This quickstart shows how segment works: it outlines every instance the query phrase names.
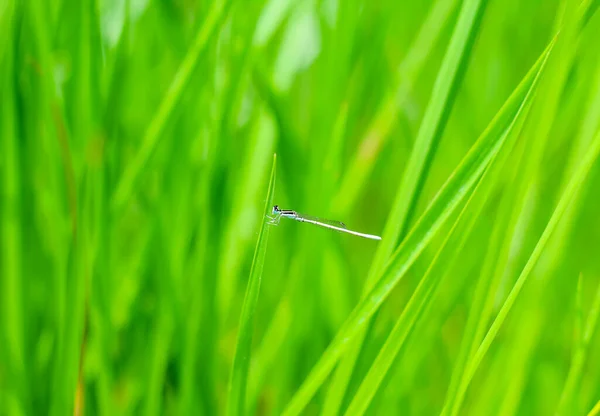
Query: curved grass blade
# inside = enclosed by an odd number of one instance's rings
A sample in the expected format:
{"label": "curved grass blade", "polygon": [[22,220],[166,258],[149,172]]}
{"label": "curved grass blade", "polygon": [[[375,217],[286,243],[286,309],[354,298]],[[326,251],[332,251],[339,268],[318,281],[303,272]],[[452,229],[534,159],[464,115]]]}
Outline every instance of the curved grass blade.
{"label": "curved grass blade", "polygon": [[510,292],[507,298],[475,354],[467,367],[455,399],[452,414],[458,414],[469,384],[482,360],[499,331],[528,277],[534,268],[544,249],[550,237],[558,224],[569,204],[584,181],[600,152],[600,132],[596,137],[585,158],[575,173],[562,195],[546,227],[521,273]]}
{"label": "curved grass blade", "polygon": [[[453,35],[438,73],[428,106],[420,126],[416,141],[395,197],[393,206],[384,230],[383,241],[376,253],[367,278],[364,294],[370,290],[399,241],[405,236],[408,225],[414,214],[414,210],[429,170],[429,166],[447,122],[473,48],[474,40],[488,0],[469,0],[464,3],[455,27]],[[352,344],[345,359],[341,363],[336,373],[325,413],[337,413],[362,346],[366,332],[364,330]],[[442,2],[441,11],[434,7],[432,19],[446,16],[453,7],[447,2]],[[384,128],[389,129],[395,114],[388,121],[383,123]],[[381,124],[380,118],[385,116],[385,112],[378,116],[376,123]],[[408,68],[412,65],[409,59]],[[425,25],[429,26],[429,18]],[[397,110],[396,103],[392,103]]]}
{"label": "curved grass blade", "polygon": [[[482,270],[473,285],[475,289],[472,299],[469,313],[458,354],[455,360],[453,373],[446,391],[446,402],[443,407],[444,411],[451,408],[449,404],[456,392],[462,372],[456,369],[463,369],[472,353],[472,344],[478,345],[474,340],[478,325],[481,320],[482,311],[485,307],[486,300],[491,287],[498,286],[489,279],[481,278],[494,272],[495,260],[501,255],[500,242],[507,229],[508,215],[511,211],[510,207],[514,206],[513,192],[506,192],[501,199],[494,224],[483,261]],[[527,143],[523,143],[513,152],[511,161],[513,165],[512,170],[505,179],[509,190],[517,176],[523,158],[524,148]]]}
{"label": "curved grass blade", "polygon": [[[502,152],[502,157],[497,161],[493,161],[472,193],[431,263],[431,264],[405,308],[354,397],[346,414],[350,415],[359,414],[364,414],[409,334],[417,320],[422,314],[440,281],[445,278],[450,269],[448,265],[454,263],[465,244],[479,216],[496,185],[502,177],[504,167],[508,159],[513,156],[512,149],[525,121],[533,99],[536,82],[530,89],[529,93],[523,102],[522,109],[507,130],[512,136]],[[462,218],[466,218],[468,223],[461,232],[457,234],[456,229]]]}
{"label": "curved grass blade", "polygon": [[[493,319],[496,300],[496,291],[506,270],[513,239],[522,220],[528,199],[529,190],[537,180],[540,158],[548,141],[549,129],[555,117],[560,97],[556,92],[561,90],[572,58],[572,39],[577,36],[575,32],[586,5],[584,0],[578,10],[570,10],[558,23],[557,44],[543,82],[545,87],[540,91],[539,104],[534,109],[524,137],[530,137],[526,146],[520,169],[519,177],[515,178],[516,190],[502,203],[507,209],[501,209],[502,214],[495,225],[494,236],[491,240],[496,247],[490,245],[471,307],[459,354],[447,393],[442,415],[457,414],[461,404],[455,402],[462,400],[458,391],[465,378],[469,362],[474,356],[489,328],[489,324]],[[579,165],[579,158],[574,166]]]}
{"label": "curved grass blade", "polygon": [[588,354],[589,349],[597,324],[600,313],[600,285],[598,285],[591,309],[588,316],[583,333],[579,340],[571,365],[559,403],[557,415],[565,415],[579,413],[573,405],[574,398],[583,374],[584,367]]}
{"label": "curved grass blade", "polygon": [[507,128],[515,117],[521,111],[523,102],[539,74],[554,43],[554,40],[538,60],[464,158],[393,256],[375,285],[356,307],[293,398],[284,412],[287,415],[295,415],[301,412],[325,379],[351,340],[365,327],[372,316],[449,218],[472,190],[489,164],[504,145],[507,135]]}
{"label": "curved grass blade", "polygon": [[[513,163],[518,171],[518,175],[513,174],[511,179],[506,179],[516,191],[505,193],[502,198],[501,203],[492,232],[492,236],[484,258],[482,268],[477,281],[460,347],[454,366],[453,373],[446,394],[446,402],[443,407],[442,415],[446,415],[454,406],[454,399],[468,360],[473,356],[487,329],[487,325],[491,320],[492,307],[496,298],[496,291],[507,267],[505,263],[508,259],[512,240],[512,235],[517,225],[521,206],[519,201],[523,201],[531,178],[535,177],[533,168],[537,167],[537,162],[531,159],[538,156],[532,148],[539,145],[539,136],[523,134],[523,137],[531,137],[523,143],[513,157]],[[531,127],[533,120],[539,119],[539,107],[535,107],[526,126]],[[554,68],[550,62],[549,68],[544,75],[544,79],[548,79]],[[542,97],[538,97],[537,102],[547,106],[548,100],[544,101]],[[555,49],[553,59],[557,62]]]}
{"label": "curved grass blade", "polygon": [[171,84],[154,117],[150,123],[142,140],[139,150],[123,174],[118,183],[112,199],[112,209],[117,209],[123,205],[131,195],[137,178],[156,147],[161,134],[169,118],[190,80],[204,49],[213,35],[223,22],[232,0],[222,0],[214,2],[205,23],[200,29],[191,47],[175,75]]}
{"label": "curved grass blade", "polygon": [[[588,335],[588,331],[593,331],[594,324],[590,327],[590,319],[598,319],[593,315],[598,313],[597,308],[592,307],[584,331],[583,302],[583,279],[580,273],[578,280],[576,296],[575,332],[571,364],[565,385],[561,394],[556,415],[566,414],[581,413],[580,409],[576,408],[573,399],[581,379],[583,370],[582,366],[587,355],[588,348],[585,339]],[[565,178],[571,177],[579,162],[585,155],[596,132],[600,127],[600,67],[597,67],[588,101],[587,111],[567,163]],[[569,221],[565,221],[555,232],[552,244],[548,249],[557,253],[563,252],[562,247],[568,240],[567,235],[572,225]],[[564,215],[568,218],[573,215],[572,211],[576,208],[572,204]],[[552,263],[562,262],[562,255],[552,256]],[[600,298],[600,286],[596,295],[596,303]],[[567,185],[563,184],[561,190]]]}
{"label": "curved grass blade", "polygon": [[[409,300],[402,313],[385,342],[352,400],[345,413],[347,415],[361,415],[365,413],[387,374],[397,355],[422,312],[431,301],[433,295],[443,276],[440,267],[446,267],[449,263],[453,263],[471,231],[469,226],[467,232],[457,235],[456,230],[477,191],[477,187],[471,195],[470,199],[459,215],[441,246],[434,257],[430,266]],[[478,213],[472,217],[474,221],[477,217]],[[451,247],[450,253],[445,247]],[[460,238],[460,242],[453,241]],[[471,226],[475,223],[472,220]]]}
{"label": "curved grass blade", "polygon": [[273,204],[273,197],[275,184],[276,156],[274,156],[263,217],[252,264],[250,275],[242,309],[235,354],[230,379],[227,409],[227,415],[245,415],[245,400],[251,351],[251,346],[253,331],[254,315],[258,299],[269,231],[269,226],[267,222],[267,217]]}
{"label": "curved grass blade", "polygon": [[220,248],[221,252],[228,253],[227,261],[222,262],[217,266],[216,298],[217,310],[220,324],[231,320],[231,306],[238,288],[240,271],[244,261],[244,253],[251,249],[252,241],[239,231],[249,225],[247,219],[253,209],[248,207],[251,200],[261,193],[262,178],[268,174],[268,166],[273,149],[275,135],[273,134],[271,118],[261,110],[253,123],[252,131],[248,147],[248,151],[242,163],[241,169],[232,201],[232,206],[240,208],[232,210],[224,225]]}
{"label": "curved grass blade", "polygon": [[395,205],[401,207],[398,211],[394,210],[398,215],[388,227],[394,229],[398,228],[400,237],[405,234],[419,195],[424,184],[430,164],[450,114],[459,87],[462,81],[484,10],[488,0],[468,0],[463,5],[449,46],[438,74],[427,110],[422,121],[416,141],[402,179]]}

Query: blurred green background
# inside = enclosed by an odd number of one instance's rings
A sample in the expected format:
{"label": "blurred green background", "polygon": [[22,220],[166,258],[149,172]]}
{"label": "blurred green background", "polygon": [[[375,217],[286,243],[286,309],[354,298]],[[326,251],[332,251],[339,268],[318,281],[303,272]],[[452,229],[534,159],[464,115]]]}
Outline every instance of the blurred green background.
{"label": "blurred green background", "polygon": [[[582,180],[518,297],[509,295],[563,195],[596,141],[600,122],[600,20],[597,1],[552,0],[431,1],[303,0],[204,1],[196,0],[1,0],[0,5],[0,415],[282,414],[305,382],[316,389],[306,404],[287,414],[345,414],[360,388],[374,388],[366,409],[347,413],[430,415],[435,414],[511,415],[588,414],[600,399],[600,338],[595,330],[600,302],[600,195],[600,169],[595,165]],[[359,301],[368,276],[376,276],[407,235],[429,239],[427,231],[411,233],[442,187],[557,33],[558,37],[526,109],[511,134],[512,147],[504,147],[475,192],[469,187],[467,197],[488,193],[478,212],[463,200],[464,217],[453,211],[401,278],[389,286],[353,357],[349,352],[322,383],[307,378]],[[263,215],[274,152],[277,156],[274,202],[282,208],[341,221],[357,231],[383,235],[383,242],[370,241],[283,219],[278,227],[269,227],[264,266],[256,309],[241,313]],[[399,324],[406,332],[386,371],[377,370],[381,384],[361,383],[411,300],[426,301],[409,322]],[[242,379],[241,413],[231,409],[236,385],[230,381],[241,324],[249,324],[253,335],[249,348],[237,347],[249,364],[247,379]],[[502,307],[509,310],[461,398],[455,386]],[[422,297],[416,287],[427,275],[439,280]],[[394,201],[404,206],[395,216]],[[459,43],[461,29],[469,36]]]}

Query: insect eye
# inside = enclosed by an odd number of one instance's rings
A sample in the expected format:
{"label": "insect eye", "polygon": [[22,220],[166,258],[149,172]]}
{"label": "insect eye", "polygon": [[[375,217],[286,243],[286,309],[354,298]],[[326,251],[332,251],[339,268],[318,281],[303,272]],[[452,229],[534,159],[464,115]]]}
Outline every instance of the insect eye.
{"label": "insect eye", "polygon": [[274,214],[278,212],[279,210],[278,204],[277,206],[276,204],[273,208],[273,212]]}

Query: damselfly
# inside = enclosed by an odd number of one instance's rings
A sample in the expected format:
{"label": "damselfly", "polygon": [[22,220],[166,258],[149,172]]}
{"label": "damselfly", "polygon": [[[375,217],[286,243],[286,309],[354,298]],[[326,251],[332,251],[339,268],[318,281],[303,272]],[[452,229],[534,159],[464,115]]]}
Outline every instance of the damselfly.
{"label": "damselfly", "polygon": [[272,215],[268,217],[270,225],[278,225],[281,218],[283,217],[293,219],[300,222],[304,222],[312,224],[337,231],[369,239],[377,240],[381,240],[380,236],[361,233],[347,229],[345,224],[341,222],[323,219],[298,213],[292,210],[282,210],[276,204],[272,210]]}

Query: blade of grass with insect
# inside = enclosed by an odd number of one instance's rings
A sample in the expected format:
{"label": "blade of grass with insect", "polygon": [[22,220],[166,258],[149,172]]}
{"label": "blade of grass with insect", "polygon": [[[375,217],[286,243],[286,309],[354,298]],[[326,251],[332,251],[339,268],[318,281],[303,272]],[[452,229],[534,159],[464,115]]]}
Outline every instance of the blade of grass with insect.
{"label": "blade of grass with insect", "polygon": [[250,364],[252,338],[254,327],[254,317],[260,290],[260,286],[266,253],[269,230],[267,218],[273,205],[273,198],[275,183],[275,175],[276,159],[274,155],[263,215],[245,297],[241,312],[235,355],[231,371],[229,387],[227,410],[227,415],[241,415],[246,414],[246,394],[249,368]]}
{"label": "blade of grass with insect", "polygon": [[232,0],[214,1],[209,15],[200,29],[180,67],[174,77],[167,94],[163,99],[142,140],[139,150],[124,172],[116,187],[112,203],[113,209],[118,210],[130,197],[136,182],[143,168],[149,159],[157,144],[168,120],[191,78],[198,63],[209,41],[223,24]]}
{"label": "blade of grass with insect", "polygon": [[361,300],[313,369],[286,409],[285,414],[292,415],[299,414],[327,376],[351,339],[365,327],[369,318],[373,315],[399,281],[475,185],[492,159],[500,150],[504,144],[506,137],[505,131],[519,111],[521,105],[544,63],[553,44],[550,45],[516,89],[456,169],[401,245],[394,253],[382,274],[367,295]]}
{"label": "blade of grass with insect", "polygon": [[[421,124],[416,141],[397,192],[393,207],[382,236],[383,241],[379,245],[369,272],[365,286],[365,294],[377,282],[376,278],[400,240],[404,237],[409,222],[412,218],[414,208],[428,173],[429,165],[445,127],[470,57],[477,32],[487,1],[465,1],[462,8],[443,62],[439,71],[428,106]],[[361,349],[366,332],[364,330],[352,344],[334,377],[330,395],[325,408],[326,413],[337,413],[343,399],[349,379]],[[389,118],[383,113],[376,118],[385,117],[389,121],[395,117],[391,113]],[[434,16],[441,15],[443,22],[445,15],[435,10]]]}
{"label": "blade of grass with insect", "polygon": [[581,163],[562,195],[543,233],[535,247],[525,266],[511,290],[505,301],[475,354],[468,364],[463,378],[456,393],[457,397],[454,402],[453,413],[458,412],[469,384],[482,360],[515,302],[522,288],[536,264],[546,245],[568,205],[586,178],[600,151],[600,134],[598,134],[592,144],[586,157]]}
{"label": "blade of grass with insect", "polygon": [[[579,0],[488,2],[461,86],[451,91],[452,105],[442,96],[438,110],[451,112],[448,122],[429,121],[438,141],[407,174],[419,183],[405,203],[414,207],[392,218],[395,198],[409,158],[419,158],[425,127],[420,120],[436,106],[434,87],[463,7],[475,1],[394,2],[257,0],[246,6],[234,1],[36,1],[0,0],[0,195],[0,414],[16,414],[281,414],[302,395],[302,413],[436,414],[442,409],[462,340],[469,338],[467,316],[475,310],[477,281],[497,270],[506,270],[481,297],[486,322],[476,349],[530,255],[569,180],[586,156],[598,129],[597,0],[584,0],[579,28],[564,30]],[[600,269],[594,253],[599,235],[598,163],[584,193],[568,205],[500,331],[476,371],[459,412],[478,414],[551,414],[558,409],[561,392],[567,409],[590,411],[599,398],[600,357],[594,334],[581,369],[582,328],[576,341],[572,340],[577,274],[583,275],[578,312],[587,318]],[[387,220],[402,224],[377,268],[373,260],[378,243],[288,221],[271,231],[251,324],[246,326],[247,366],[236,349],[242,306],[255,251],[274,150],[278,158],[277,182],[282,206],[345,223],[352,229],[381,235]],[[536,88],[536,99],[520,135],[516,127],[505,137],[542,64],[523,78],[556,31],[574,40],[554,49]],[[350,346],[368,325],[357,359],[350,356]],[[364,280],[384,276],[370,297]],[[490,178],[504,156],[508,160],[495,182]],[[464,162],[460,162],[478,135],[482,138]],[[489,191],[481,215],[475,210]],[[234,379],[238,395],[227,396]],[[428,209],[445,182],[445,189]]]}

